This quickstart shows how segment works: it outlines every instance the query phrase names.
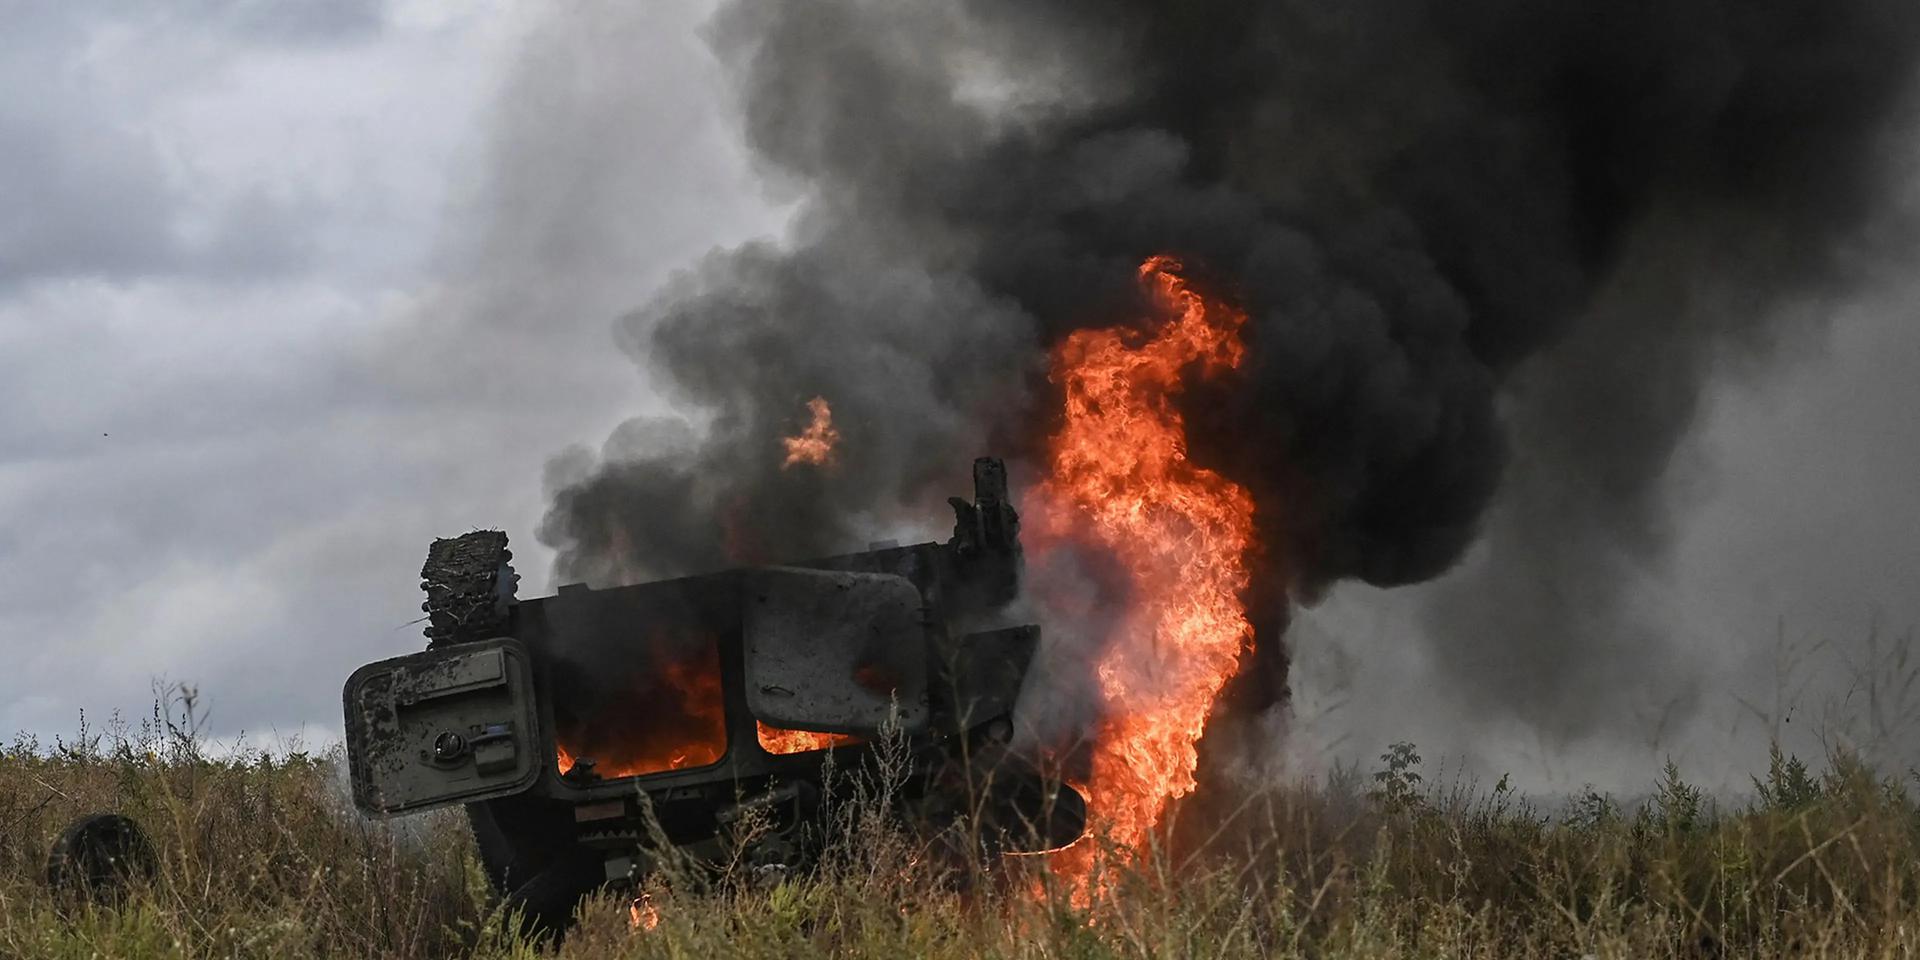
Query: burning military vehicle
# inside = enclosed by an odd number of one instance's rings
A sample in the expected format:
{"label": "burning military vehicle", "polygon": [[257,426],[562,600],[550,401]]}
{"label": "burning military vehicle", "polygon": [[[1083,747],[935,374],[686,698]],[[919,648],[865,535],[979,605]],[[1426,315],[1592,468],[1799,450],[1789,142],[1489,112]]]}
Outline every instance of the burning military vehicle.
{"label": "burning military vehicle", "polygon": [[390,817],[464,803],[488,874],[498,890],[537,926],[561,926],[579,898],[606,884],[641,880],[670,845],[696,862],[737,861],[766,872],[805,869],[820,850],[829,768],[856,772],[879,750],[901,751],[908,759],[897,788],[903,828],[950,836],[969,856],[1044,850],[1070,844],[1085,828],[1084,798],[1011,749],[1012,710],[1039,639],[1038,626],[1004,622],[1020,576],[1019,522],[1000,460],[975,461],[973,500],[951,499],[957,519],[952,540],[607,589],[564,586],[552,597],[519,601],[506,534],[484,530],[434,542],[423,570],[428,649],[359,668],[344,687],[345,724],[354,802],[370,816]]}

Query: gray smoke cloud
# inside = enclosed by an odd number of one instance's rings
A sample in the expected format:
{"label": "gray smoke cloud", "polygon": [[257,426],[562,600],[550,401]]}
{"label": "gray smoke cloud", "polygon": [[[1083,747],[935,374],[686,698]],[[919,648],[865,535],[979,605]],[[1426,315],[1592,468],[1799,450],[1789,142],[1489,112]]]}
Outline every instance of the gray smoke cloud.
{"label": "gray smoke cloud", "polygon": [[[554,497],[540,534],[557,552],[557,579],[608,582],[836,552],[937,509],[968,457],[988,451],[1029,459],[1052,427],[1045,349],[1071,329],[1124,323],[1145,313],[1132,273],[1147,254],[1179,254],[1202,284],[1249,310],[1248,359],[1235,378],[1192,388],[1185,402],[1195,458],[1253,490],[1266,553],[1255,596],[1260,652],[1235,701],[1252,710],[1284,699],[1286,610],[1344,579],[1391,587],[1444,573],[1479,539],[1489,562],[1433,599],[1434,662],[1485,709],[1576,732],[1593,728],[1652,681],[1684,702],[1690,683],[1658,631],[1621,602],[1623,582],[1657,567],[1668,545],[1662,476],[1722,358],[1766,355],[1790,316],[1777,305],[1844,289],[1879,224],[1888,128],[1913,86],[1920,8],[1901,0],[1758,0],[1748,4],[1571,2],[1152,3],[1140,0],[910,2],[734,0],[708,28],[737,88],[747,142],[767,176],[803,199],[787,239],[713,252],[620,324],[620,344],[696,422],[642,419],[619,428],[601,451],[570,450],[548,466]],[[843,441],[830,469],[782,469],[780,438],[798,432],[812,396],[830,400]]]}

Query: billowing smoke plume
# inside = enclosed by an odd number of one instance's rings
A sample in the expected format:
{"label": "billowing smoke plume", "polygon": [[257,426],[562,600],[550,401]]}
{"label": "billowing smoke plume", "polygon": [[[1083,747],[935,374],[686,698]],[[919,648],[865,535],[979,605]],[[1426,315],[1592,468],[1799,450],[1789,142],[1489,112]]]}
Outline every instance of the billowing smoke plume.
{"label": "billowing smoke plume", "polygon": [[[1259,598],[1266,680],[1252,683],[1256,704],[1283,693],[1279,632],[1287,605],[1346,577],[1389,586],[1436,577],[1485,533],[1489,562],[1435,602],[1438,660],[1489,702],[1578,729],[1596,722],[1625,688],[1667,674],[1658,637],[1619,609],[1619,578],[1663,554],[1662,472],[1720,355],[1767,349],[1780,300],[1842,282],[1849,249],[1876,215],[1888,132],[1913,80],[1920,6],[1906,0],[1294,2],[1115,0],[732,0],[711,25],[711,40],[737,82],[748,141],[768,173],[805,196],[789,239],[713,253],[623,322],[621,345],[702,423],[629,422],[595,455],[575,451],[552,464],[556,497],[542,536],[559,550],[559,577],[601,582],[851,550],[908,518],[933,517],[975,453],[1031,456],[1052,425],[1045,350],[1069,329],[1124,323],[1144,313],[1133,270],[1149,253],[1177,253],[1202,283],[1250,311],[1249,357],[1237,376],[1186,396],[1195,457],[1254,491],[1265,550]],[[829,399],[842,440],[832,469],[783,470],[780,437],[799,432],[813,396]],[[1487,513],[1507,475],[1516,482],[1490,527]]]}

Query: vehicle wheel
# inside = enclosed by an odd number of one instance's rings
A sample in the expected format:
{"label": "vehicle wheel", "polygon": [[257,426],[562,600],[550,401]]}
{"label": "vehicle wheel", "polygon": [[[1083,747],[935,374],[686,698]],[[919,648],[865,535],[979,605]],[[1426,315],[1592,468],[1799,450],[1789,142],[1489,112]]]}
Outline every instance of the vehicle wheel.
{"label": "vehicle wheel", "polygon": [[965,818],[972,821],[969,833],[979,848],[966,855],[1045,852],[1072,844],[1085,832],[1087,816],[1085,799],[1075,788],[1046,773],[1025,757],[997,745],[977,750],[965,763],[955,757],[931,776],[926,798],[920,802],[919,820],[935,827],[944,827]]}
{"label": "vehicle wheel", "polygon": [[605,884],[605,868],[601,856],[592,849],[576,845],[560,852],[545,870],[515,888],[507,895],[505,903],[509,910],[518,914],[522,933],[532,938],[561,940],[572,922],[574,913],[581,902]]}
{"label": "vehicle wheel", "polygon": [[508,908],[522,913],[521,932],[542,937],[562,934],[580,900],[599,888],[604,881],[604,867],[599,852],[577,843],[570,805],[540,798],[510,797],[470,804],[465,806],[482,862],[494,890]]}
{"label": "vehicle wheel", "polygon": [[95,813],[75,820],[65,829],[52,847],[46,870],[47,882],[54,890],[98,901],[118,899],[132,882],[151,880],[157,868],[157,858],[151,843],[135,821],[121,814]]}
{"label": "vehicle wheel", "polygon": [[421,572],[421,586],[427,597],[421,606],[429,621],[424,631],[430,649],[451,644],[489,639],[509,632],[518,578],[511,564],[512,555],[505,532],[484,530],[433,541]]}

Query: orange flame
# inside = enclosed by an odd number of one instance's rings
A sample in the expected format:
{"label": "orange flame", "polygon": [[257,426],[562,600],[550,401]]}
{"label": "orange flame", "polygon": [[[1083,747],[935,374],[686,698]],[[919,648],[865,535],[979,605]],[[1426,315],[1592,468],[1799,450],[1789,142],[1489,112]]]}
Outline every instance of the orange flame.
{"label": "orange flame", "polygon": [[799,464],[826,465],[832,461],[834,450],[840,439],[839,431],[833,426],[830,405],[825,398],[817,396],[806,403],[811,415],[810,424],[798,435],[781,439],[787,453],[782,465],[783,470]]}
{"label": "orange flame", "polygon": [[773,727],[756,720],[757,740],[762,749],[771,754],[780,755],[800,753],[859,743],[859,738],[851,735],[813,732]]}
{"label": "orange flame", "polygon": [[[1253,543],[1254,500],[1244,487],[1188,461],[1185,425],[1173,399],[1183,390],[1182,373],[1197,365],[1202,376],[1237,368],[1243,357],[1243,312],[1194,292],[1174,258],[1159,255],[1143,262],[1138,275],[1163,316],[1151,330],[1124,328],[1076,331],[1053,351],[1051,377],[1065,393],[1064,423],[1049,443],[1049,474],[1031,497],[1032,544],[1042,550],[1070,541],[1098,547],[1121,561],[1134,597],[1095,669],[1106,708],[1094,751],[1088,793],[1090,822],[1123,848],[1138,848],[1170,802],[1194,789],[1198,746],[1213,702],[1238,665],[1253,633],[1241,597],[1249,581],[1247,558]],[[1059,865],[1067,874],[1084,873],[1084,852]]]}
{"label": "orange flame", "polygon": [[652,931],[657,928],[660,922],[659,912],[649,893],[643,892],[631,901],[629,909],[629,918],[630,930]]}
{"label": "orange flame", "polygon": [[556,767],[562,775],[572,770],[578,756],[592,756],[596,762],[594,773],[609,779],[704,766],[718,762],[728,749],[718,646],[711,643],[700,644],[690,655],[682,650],[678,659],[666,659],[676,647],[655,642],[651,653],[660,666],[648,675],[648,687],[616,705],[619,712],[594,717],[574,729],[564,730],[556,743]]}

